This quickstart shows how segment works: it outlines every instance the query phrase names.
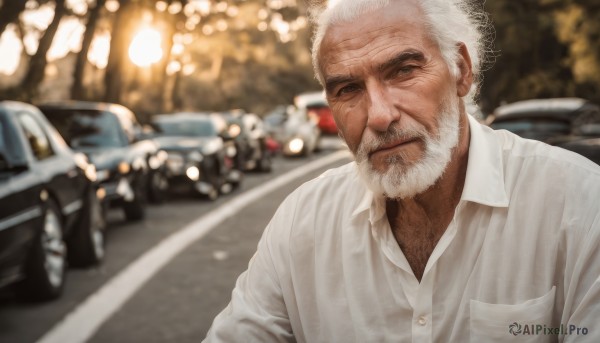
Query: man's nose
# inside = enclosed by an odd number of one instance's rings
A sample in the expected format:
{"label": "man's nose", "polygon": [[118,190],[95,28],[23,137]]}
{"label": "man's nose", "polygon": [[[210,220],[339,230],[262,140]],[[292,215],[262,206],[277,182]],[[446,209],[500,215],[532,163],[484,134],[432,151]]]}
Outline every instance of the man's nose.
{"label": "man's nose", "polygon": [[391,124],[399,120],[400,118],[400,114],[394,105],[394,101],[386,90],[382,87],[374,86],[367,90],[369,102],[367,112],[368,116],[367,123],[367,127],[378,132],[386,132]]}

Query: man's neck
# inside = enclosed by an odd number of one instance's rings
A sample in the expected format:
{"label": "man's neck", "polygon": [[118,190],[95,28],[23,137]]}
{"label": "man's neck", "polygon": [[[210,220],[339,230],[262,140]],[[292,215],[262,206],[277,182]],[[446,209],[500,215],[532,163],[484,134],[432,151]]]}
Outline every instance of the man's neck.
{"label": "man's neck", "polygon": [[452,157],[442,177],[431,187],[426,191],[412,198],[406,199],[388,199],[386,205],[388,218],[393,234],[408,260],[418,280],[422,277],[427,261],[434,248],[453,218],[455,209],[459,202],[465,182],[468,159],[468,152],[470,137],[467,115],[461,115],[459,141],[452,153]]}

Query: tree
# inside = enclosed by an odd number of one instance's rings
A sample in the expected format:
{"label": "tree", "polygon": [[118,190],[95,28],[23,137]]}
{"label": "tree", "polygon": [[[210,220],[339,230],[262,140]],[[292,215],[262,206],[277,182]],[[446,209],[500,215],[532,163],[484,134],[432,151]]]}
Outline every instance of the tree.
{"label": "tree", "polygon": [[562,95],[568,87],[563,80],[568,76],[568,72],[560,63],[566,52],[565,47],[557,41],[554,31],[554,23],[550,9],[544,5],[544,0],[523,0],[521,1],[502,1],[486,2],[485,6],[494,25],[496,35],[494,44],[495,65],[484,73],[484,82],[481,89],[481,97],[484,109],[489,112],[501,103],[539,97],[557,97]]}
{"label": "tree", "polygon": [[[172,14],[165,10],[160,11],[157,8],[154,12],[155,17],[161,25],[161,31],[164,37],[162,43],[162,47],[164,54],[162,59],[158,62],[154,68],[155,71],[151,89],[154,94],[153,98],[157,100],[156,111],[161,112],[168,111],[173,109],[173,92],[168,90],[168,65],[172,57],[171,52],[175,43],[175,35],[182,32],[185,27],[185,23],[188,18],[182,10],[177,13]],[[176,3],[183,9],[188,4],[188,0],[170,0],[166,2],[167,8]],[[173,88],[177,87],[177,79],[173,81]]]}
{"label": "tree", "polygon": [[128,47],[131,41],[132,29],[132,25],[139,20],[139,15],[137,5],[131,0],[119,0],[120,7],[116,13],[113,23],[109,57],[106,69],[104,82],[105,90],[104,101],[116,103],[120,103],[123,95],[123,88],[126,71],[126,67],[128,63],[127,57]]}
{"label": "tree", "polygon": [[7,0],[3,1],[0,7],[0,37],[1,37],[7,26],[12,23],[18,20],[20,14],[24,11],[26,6],[27,0]]}
{"label": "tree", "polygon": [[567,55],[561,63],[571,71],[574,87],[574,91],[577,95],[600,103],[600,44],[600,5],[599,1],[561,1],[559,6],[554,9],[553,14],[556,23],[555,30],[559,41],[567,47]]}
{"label": "tree", "polygon": [[55,11],[52,21],[40,39],[38,47],[34,55],[30,58],[27,70],[23,79],[17,88],[17,92],[20,98],[26,101],[32,101],[37,95],[38,88],[44,77],[47,63],[47,55],[61,20],[67,12],[67,9],[65,5],[65,0],[55,0]]}
{"label": "tree", "polygon": [[84,98],[85,91],[83,85],[84,70],[87,63],[87,58],[91,44],[95,34],[101,11],[107,0],[97,0],[95,6],[90,11],[87,22],[85,32],[83,36],[81,49],[77,56],[73,77],[73,83],[71,89],[71,98],[74,99],[80,100]]}

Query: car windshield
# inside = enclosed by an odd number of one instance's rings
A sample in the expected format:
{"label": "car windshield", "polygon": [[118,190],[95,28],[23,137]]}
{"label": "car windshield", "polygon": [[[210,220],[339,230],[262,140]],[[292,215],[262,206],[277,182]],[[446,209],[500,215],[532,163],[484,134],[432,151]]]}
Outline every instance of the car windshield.
{"label": "car windshield", "polygon": [[66,141],[73,148],[88,147],[121,147],[127,144],[124,132],[117,117],[113,114],[109,112],[94,110],[60,109],[43,110],[49,120],[56,128]]}
{"label": "car windshield", "polygon": [[167,136],[178,136],[201,137],[209,137],[216,136],[217,134],[214,124],[208,120],[159,120],[154,122],[155,126],[160,130],[159,134]]}
{"label": "car windshield", "polygon": [[268,125],[274,126],[278,126],[282,124],[285,121],[286,117],[285,115],[281,114],[273,114],[269,115],[264,118],[264,122]]}

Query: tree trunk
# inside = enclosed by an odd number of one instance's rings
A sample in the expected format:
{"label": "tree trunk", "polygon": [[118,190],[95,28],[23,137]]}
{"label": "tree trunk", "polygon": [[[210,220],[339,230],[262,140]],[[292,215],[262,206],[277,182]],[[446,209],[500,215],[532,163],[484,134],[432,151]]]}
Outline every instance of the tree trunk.
{"label": "tree trunk", "polygon": [[97,0],[95,7],[91,9],[86,26],[86,30],[82,40],[82,46],[80,52],[78,53],[73,76],[73,82],[71,90],[71,98],[77,100],[83,100],[85,93],[83,85],[84,72],[87,61],[87,58],[92,41],[94,37],[100,13],[105,4],[106,0]]}
{"label": "tree trunk", "polygon": [[5,0],[0,7],[0,37],[1,37],[7,26],[11,23],[15,22],[18,18],[20,14],[24,11],[27,0]]}
{"label": "tree trunk", "polygon": [[52,21],[40,39],[37,51],[31,58],[29,62],[27,71],[24,78],[19,86],[19,90],[23,99],[23,100],[30,101],[37,95],[38,88],[42,81],[45,75],[45,70],[47,63],[47,55],[52,43],[62,17],[66,14],[65,0],[56,0],[55,14]]}
{"label": "tree trunk", "polygon": [[120,6],[116,14],[113,25],[109,56],[104,80],[105,90],[104,102],[120,103],[122,98],[124,67],[127,60],[127,56],[128,46],[131,40],[131,34],[128,26],[132,22],[136,22],[133,18],[133,5],[131,0],[119,0]]}
{"label": "tree trunk", "polygon": [[[167,68],[172,56],[171,53],[174,43],[174,36],[177,31],[177,24],[185,22],[185,16],[182,14],[171,14],[166,11],[165,12],[156,14],[163,24],[162,30],[163,38],[162,46],[163,52],[163,58],[159,61],[154,69],[155,73],[153,79],[154,86],[152,88],[156,94],[156,99],[159,101],[157,106],[159,111],[163,112],[173,107],[171,95],[167,90],[168,80]],[[178,0],[184,8],[188,0]],[[167,4],[171,5],[174,1],[170,0]]]}

